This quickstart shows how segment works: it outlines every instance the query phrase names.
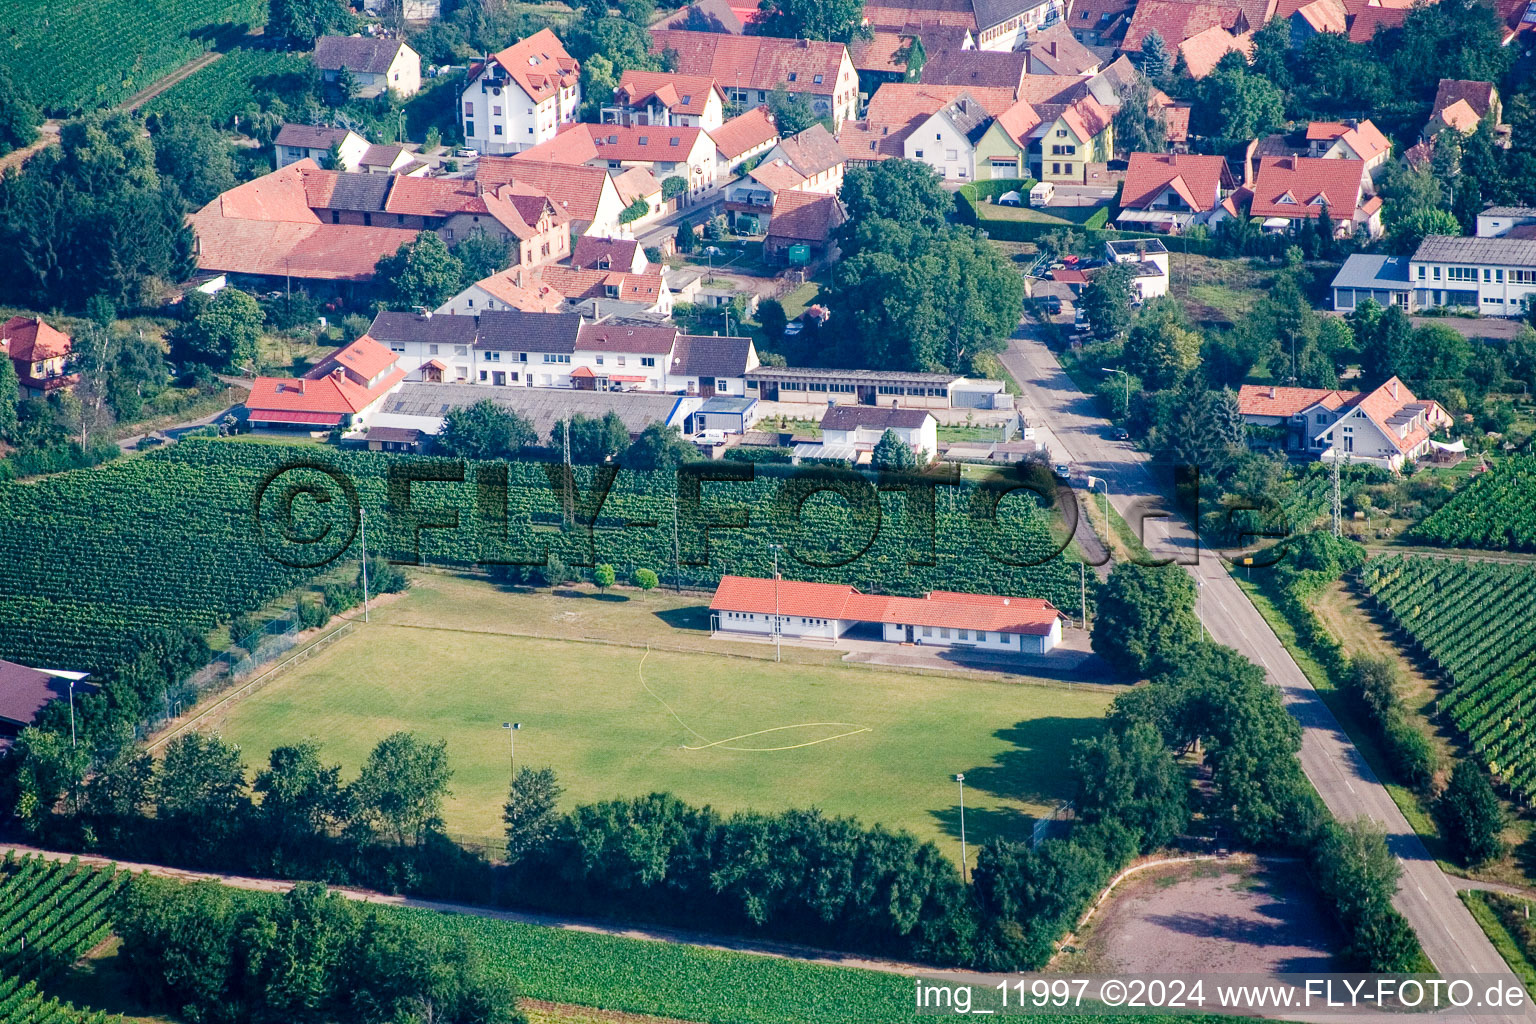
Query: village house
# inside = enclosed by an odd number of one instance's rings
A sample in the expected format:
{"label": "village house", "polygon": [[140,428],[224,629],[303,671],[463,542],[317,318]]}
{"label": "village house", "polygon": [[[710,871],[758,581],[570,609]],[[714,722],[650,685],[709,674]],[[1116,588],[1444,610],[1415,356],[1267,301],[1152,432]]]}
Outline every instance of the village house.
{"label": "village house", "polygon": [[44,708],[55,700],[69,700],[72,694],[78,697],[97,694],[97,685],[85,681],[88,673],[35,668],[0,659],[0,755],[4,754],[23,729],[33,725]]}
{"label": "village house", "polygon": [[865,18],[871,25],[889,28],[911,25],[938,24],[967,30],[980,50],[1014,51],[1034,33],[1064,20],[1067,6],[1065,0],[872,0],[865,5]]}
{"label": "village house", "polygon": [[1249,385],[1241,386],[1238,403],[1251,440],[1256,446],[1277,448],[1295,457],[1335,459],[1398,471],[1409,460],[1420,458],[1431,451],[1430,434],[1449,427],[1451,418],[1437,402],[1417,398],[1396,376],[1369,392]]}
{"label": "village house", "polygon": [[1123,229],[1180,233],[1195,225],[1213,225],[1225,216],[1221,202],[1237,188],[1225,159],[1221,156],[1157,154],[1136,152],[1129,156],[1116,224]]}
{"label": "village house", "polygon": [[1034,109],[1041,121],[1031,133],[1030,174],[1039,180],[1057,183],[1086,184],[1089,163],[1102,163],[1111,159],[1114,145],[1112,115],[1090,94],[1070,103],[1035,104]]}
{"label": "village house", "polygon": [[1170,53],[1176,53],[1186,41],[1212,28],[1222,29],[1231,37],[1242,37],[1261,27],[1266,19],[1269,0],[1138,0],[1119,48],[1123,53],[1134,54],[1141,52],[1143,42],[1153,31],[1162,38]]}
{"label": "village house", "polygon": [[749,339],[681,334],[675,325],[610,317],[595,321],[571,312],[545,313],[502,309],[469,314],[381,312],[369,327],[368,336],[390,347],[414,382],[488,385],[491,389],[512,387],[588,391],[627,391],[748,397],[745,376],[759,364]]}
{"label": "village house", "polygon": [[597,235],[605,237],[624,237],[659,216],[661,211],[653,209],[649,215],[621,224],[620,219],[629,205],[608,170],[604,168],[504,157],[483,157],[476,163],[475,180],[490,188],[508,184],[518,184],[535,188],[547,195],[570,220],[571,230],[578,235]]}
{"label": "village house", "polygon": [[546,194],[523,182],[492,186],[473,180],[323,171],[306,159],[229,190],[208,203],[191,218],[199,269],[280,283],[292,278],[331,288],[371,280],[378,259],[415,240],[418,232],[431,229],[451,246],[477,232],[508,241],[514,264],[529,267],[564,258],[569,250],[570,219]]}
{"label": "village house", "polygon": [[623,75],[614,91],[613,105],[601,108],[601,123],[607,124],[654,126],[683,126],[700,128],[712,132],[724,124],[725,95],[711,78],[628,69]]}
{"label": "village house", "polygon": [[557,164],[603,167],[617,176],[634,168],[644,169],[659,182],[675,177],[683,181],[685,190],[676,196],[681,206],[692,205],[714,190],[717,169],[715,144],[707,131],[693,127],[655,127],[608,124],[602,125],[579,123],[563,127],[553,139],[517,154],[513,161],[535,161]]}
{"label": "village house", "polygon": [[401,40],[392,37],[350,36],[322,36],[316,40],[313,59],[326,85],[336,89],[344,67],[352,79],[360,98],[372,98],[388,91],[403,98],[413,96],[421,87],[420,55]]}
{"label": "village house", "polygon": [[771,222],[766,230],[763,248],[764,259],[771,263],[803,266],[821,259],[832,259],[835,255],[834,233],[846,220],[847,214],[838,196],[802,191],[789,191],[776,196]]}
{"label": "village house", "polygon": [[1261,219],[1263,230],[1270,232],[1294,232],[1303,221],[1320,219],[1326,207],[1336,237],[1347,237],[1360,230],[1373,239],[1381,234],[1381,199],[1377,196],[1364,197],[1362,183],[1365,178],[1364,164],[1360,160],[1315,158],[1292,156],[1266,156],[1260,158],[1249,209],[1250,216]]}
{"label": "village house", "polygon": [[1028,60],[1027,72],[1031,74],[1085,77],[1097,73],[1103,65],[1103,59],[1076,39],[1070,29],[1063,23],[1057,23],[1042,29],[1027,39],[1022,50]]}
{"label": "village house", "polygon": [[338,165],[330,169],[346,171],[357,171],[362,157],[371,146],[367,139],[347,129],[311,126],[298,124],[283,124],[274,139],[274,147],[276,170],[307,158],[323,168],[333,145],[338,149]]}
{"label": "village house", "polygon": [[[907,158],[930,162],[929,150],[933,147],[906,144],[932,116],[964,95],[989,115],[999,114],[1015,104],[1014,92],[1009,88],[942,86],[913,83],[890,83],[882,86],[869,101],[863,120],[846,122],[836,136],[846,162],[855,166],[868,166],[889,158]],[[943,166],[942,151],[933,166]]]}
{"label": "village house", "polygon": [[571,266],[580,269],[618,270],[636,274],[646,273],[651,266],[643,247],[635,239],[607,238],[592,236],[584,236],[576,241],[569,260]]}
{"label": "village house", "polygon": [[515,154],[553,139],[561,126],[576,122],[581,103],[580,68],[551,30],[544,29],[482,61],[471,62],[461,97],[461,120],[466,145],[482,154]]}
{"label": "village house", "polygon": [[745,635],[834,641],[858,626],[879,626],[878,636],[885,641],[1025,655],[1046,655],[1060,643],[1064,615],[1046,600],[939,591],[931,592],[921,598],[863,594],[853,586],[723,575],[710,605],[712,631]]}
{"label": "village house", "polygon": [[720,86],[730,104],[741,108],[766,103],[776,88],[782,87],[792,96],[805,95],[817,117],[829,117],[836,126],[855,114],[858,102],[858,79],[845,46],[839,43],[757,36],[736,36],[717,33],[658,29],[652,31],[654,52],[676,52],[679,74],[711,79]]}
{"label": "village house", "polygon": [[1491,118],[1496,126],[1501,127],[1502,107],[1496,86],[1488,82],[1448,79],[1440,79],[1430,116],[1423,133],[1424,140],[1431,140],[1443,130],[1452,129],[1463,135],[1474,133],[1484,118]]}
{"label": "village house", "polygon": [[1020,101],[994,117],[976,144],[973,158],[977,177],[996,179],[1022,179],[1027,175],[1029,168],[1029,154],[1033,132],[1041,124],[1040,116],[1028,102]]}
{"label": "village house", "polygon": [[1180,43],[1177,48],[1177,53],[1182,56],[1191,78],[1197,80],[1211,73],[1228,53],[1237,52],[1246,60],[1252,58],[1253,46],[1253,32],[1234,33],[1219,25],[1212,25]]}
{"label": "village house", "polygon": [[313,430],[347,429],[361,425],[408,376],[397,354],[365,334],[324,359],[301,377],[256,377],[245,405],[247,421],[255,429],[292,429]]}
{"label": "village house", "polygon": [[44,397],[55,392],[72,388],[78,381],[78,375],[65,372],[71,352],[71,337],[46,324],[40,317],[13,316],[0,325],[0,358],[10,358],[18,378],[21,397]]}
{"label": "village house", "polygon": [[1135,7],[1135,0],[1072,0],[1068,17],[1065,23],[1078,41],[1090,46],[1113,46],[1123,38]]}
{"label": "village house", "polygon": [[717,160],[716,180],[725,179],[741,165],[768,151],[780,140],[780,134],[766,106],[757,106],[732,119],[710,133],[716,146]]}
{"label": "village house", "polygon": [[916,452],[920,465],[937,457],[936,418],[927,409],[841,404],[828,406],[820,421],[822,457],[845,458],[856,463],[874,449],[887,430]]}
{"label": "village house", "polygon": [[1028,52],[964,49],[960,50],[943,50],[928,55],[923,65],[920,80],[924,86],[950,86],[964,89],[979,88],[1007,90],[1016,97],[1021,84],[1029,69],[1030,58]]}
{"label": "village house", "polygon": [[1392,142],[1368,119],[1359,121],[1352,119],[1338,122],[1309,122],[1306,134],[1308,155],[1315,158],[1357,160],[1362,163],[1364,171],[1363,186],[1369,191],[1374,191],[1374,179],[1390,158]]}

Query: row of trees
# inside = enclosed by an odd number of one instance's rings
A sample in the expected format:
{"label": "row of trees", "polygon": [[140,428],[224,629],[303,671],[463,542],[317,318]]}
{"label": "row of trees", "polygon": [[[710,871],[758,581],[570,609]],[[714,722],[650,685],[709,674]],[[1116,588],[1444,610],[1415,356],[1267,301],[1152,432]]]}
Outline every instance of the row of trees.
{"label": "row of trees", "polygon": [[[576,414],[567,421],[555,421],[547,440],[547,447],[562,454],[568,425],[572,463],[595,465],[617,459],[625,467],[637,470],[671,469],[684,462],[698,461],[701,457],[696,447],[683,438],[677,429],[658,422],[650,424],[632,439],[620,416],[610,411],[599,419]],[[434,444],[441,453],[468,459],[513,459],[540,444],[540,435],[531,420],[486,398],[470,406],[450,409]]]}
{"label": "row of trees", "polygon": [[192,1024],[320,1024],[391,1024],[402,1021],[429,1021],[441,1024],[521,1024],[510,980],[471,952],[466,938],[431,927],[419,916],[364,906],[307,881],[280,896],[252,896],[207,881],[191,885],[140,875],[124,889],[115,917],[131,982],[148,1004],[168,1008]]}

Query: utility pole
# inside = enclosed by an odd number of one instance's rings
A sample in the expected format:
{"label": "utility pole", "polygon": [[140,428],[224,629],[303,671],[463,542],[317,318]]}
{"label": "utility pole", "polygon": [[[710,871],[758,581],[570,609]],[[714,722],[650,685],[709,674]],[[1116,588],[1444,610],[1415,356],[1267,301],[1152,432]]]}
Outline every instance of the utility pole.
{"label": "utility pole", "polygon": [[568,416],[562,423],[563,429],[564,500],[566,526],[571,526],[573,519],[573,501],[571,492],[573,480],[573,469],[571,456],[569,426],[570,421]]}
{"label": "utility pole", "polygon": [[678,522],[677,497],[674,493],[674,499],[672,513],[672,541],[674,560],[674,578],[675,592],[680,593],[681,588]]}
{"label": "utility pole", "polygon": [[1338,453],[1336,450],[1332,462],[1332,482],[1331,498],[1332,533],[1335,538],[1341,537],[1341,496],[1340,473]]}
{"label": "utility pole", "polygon": [[773,632],[775,644],[775,661],[779,662],[781,657],[780,597],[778,556],[781,545],[775,544],[771,546],[773,552],[774,566],[773,570],[774,576],[775,611],[773,626]]}
{"label": "utility pole", "polygon": [[368,562],[366,544],[366,513],[365,509],[360,508],[359,513],[360,520],[361,554],[361,577],[363,593],[363,606],[365,623],[369,622],[369,595]]}

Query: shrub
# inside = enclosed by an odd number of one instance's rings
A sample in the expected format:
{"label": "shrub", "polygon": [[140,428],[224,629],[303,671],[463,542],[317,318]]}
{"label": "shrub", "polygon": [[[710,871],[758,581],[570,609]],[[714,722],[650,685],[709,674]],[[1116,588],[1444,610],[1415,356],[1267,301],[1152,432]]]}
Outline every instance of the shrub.
{"label": "shrub", "polygon": [[633,585],[643,590],[648,591],[657,587],[660,582],[657,573],[647,568],[636,568],[632,575],[631,581]]}

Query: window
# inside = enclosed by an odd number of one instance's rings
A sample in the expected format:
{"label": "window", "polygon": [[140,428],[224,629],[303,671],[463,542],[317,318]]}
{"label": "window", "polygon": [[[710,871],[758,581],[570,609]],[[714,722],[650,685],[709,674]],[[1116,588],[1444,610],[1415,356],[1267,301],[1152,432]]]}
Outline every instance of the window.
{"label": "window", "polygon": [[499,136],[503,134],[503,127],[499,124],[493,126],[493,134]]}
{"label": "window", "polygon": [[954,161],[958,159],[958,154],[956,149],[948,149],[946,152],[946,160],[950,161]]}
{"label": "window", "polygon": [[654,357],[642,357],[639,364],[643,367],[653,367],[656,365],[656,361]]}
{"label": "window", "polygon": [[928,627],[924,626],[926,627],[922,627],[922,635],[925,637],[932,637],[934,633],[933,627]]}
{"label": "window", "polygon": [[797,79],[797,72],[789,72],[787,77],[789,82],[795,82]]}
{"label": "window", "polygon": [[1492,272],[1491,268],[1484,267],[1482,271],[1482,279],[1484,283],[1491,283]]}
{"label": "window", "polygon": [[915,150],[915,159],[923,159],[924,155],[923,150]]}
{"label": "window", "polygon": [[475,127],[473,122],[466,122],[465,131],[466,137],[470,137],[476,135]]}
{"label": "window", "polygon": [[1323,412],[1320,412],[1316,414],[1315,420],[1318,425],[1325,425],[1328,421],[1327,414]]}
{"label": "window", "polygon": [[488,371],[484,370],[479,370],[479,379],[483,382],[488,379]]}
{"label": "window", "polygon": [[1477,282],[1477,268],[1473,267],[1448,267],[1446,270],[1446,279],[1449,281],[1454,281]]}
{"label": "window", "polygon": [[1438,265],[1433,268],[1433,278],[1436,282],[1441,280],[1441,269]]}
{"label": "window", "polygon": [[1417,278],[1421,281],[1425,280],[1426,276],[1426,267],[1420,264],[1417,268]]}
{"label": "window", "polygon": [[429,344],[428,351],[430,355],[435,355],[439,353],[439,346],[436,344]]}
{"label": "window", "polygon": [[818,85],[823,83],[823,74],[815,74],[813,77],[813,83]]}
{"label": "window", "polygon": [[941,639],[949,639],[950,633],[949,629],[941,627],[939,633]]}
{"label": "window", "polygon": [[970,640],[970,634],[969,630],[963,629],[958,630],[958,639],[963,640]]}
{"label": "window", "polygon": [[493,106],[492,111],[493,115],[497,116],[501,116],[503,112],[502,106]]}
{"label": "window", "polygon": [[604,364],[604,357],[600,354],[596,356],[596,365],[600,366]]}
{"label": "window", "polygon": [[1504,283],[1504,270],[1500,268],[1495,271],[1495,279],[1497,283]]}
{"label": "window", "polygon": [[1056,132],[1056,137],[1061,138],[1067,137],[1067,131],[1064,129],[1058,129]]}
{"label": "window", "polygon": [[1536,284],[1536,270],[1517,270],[1513,269],[1509,271],[1509,276],[1510,283],[1519,284]]}
{"label": "window", "polygon": [[1073,174],[1073,164],[1069,162],[1063,164],[1063,173],[1067,175]]}
{"label": "window", "polygon": [[474,105],[470,102],[464,102],[464,113],[466,117],[472,117],[474,114]]}

